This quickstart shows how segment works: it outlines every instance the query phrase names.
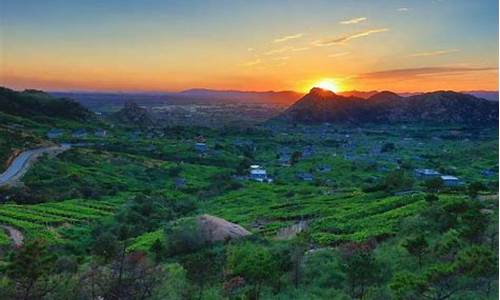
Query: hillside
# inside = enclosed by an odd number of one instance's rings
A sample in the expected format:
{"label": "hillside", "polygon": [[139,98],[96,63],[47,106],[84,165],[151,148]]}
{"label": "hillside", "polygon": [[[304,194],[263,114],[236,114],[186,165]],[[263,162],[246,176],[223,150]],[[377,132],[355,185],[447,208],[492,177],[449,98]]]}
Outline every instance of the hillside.
{"label": "hillside", "polygon": [[423,123],[477,125],[496,124],[498,120],[498,103],[491,102],[471,95],[448,91],[439,91],[407,97],[403,97],[391,92],[386,91],[375,94],[366,99],[355,97],[347,97],[335,94],[335,93],[317,88],[313,88],[310,92],[290,107],[275,119],[301,123],[321,123],[325,122],[340,123]]}
{"label": "hillside", "polygon": [[44,92],[35,90],[26,90],[22,92],[18,92],[4,87],[0,87],[0,110],[1,112],[16,116],[29,117],[39,117],[60,118],[70,120],[78,120],[82,121],[87,119],[92,116],[91,112],[75,101],[65,98],[56,98]]}
{"label": "hillside", "polygon": [[123,125],[137,126],[141,127],[154,126],[155,122],[152,116],[146,109],[141,107],[134,102],[127,102],[122,109],[114,113],[110,116],[110,120],[120,123]]}

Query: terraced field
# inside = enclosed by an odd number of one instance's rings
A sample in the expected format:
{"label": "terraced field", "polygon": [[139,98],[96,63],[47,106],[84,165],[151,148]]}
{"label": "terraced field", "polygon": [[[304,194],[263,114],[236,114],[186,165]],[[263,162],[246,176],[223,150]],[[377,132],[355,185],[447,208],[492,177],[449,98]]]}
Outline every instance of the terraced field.
{"label": "terraced field", "polygon": [[[50,242],[56,242],[61,238],[57,231],[57,228],[75,225],[85,225],[92,221],[112,214],[115,210],[123,201],[121,197],[117,197],[101,200],[72,199],[60,202],[52,202],[30,205],[7,204],[0,206],[0,224],[11,226],[21,231],[28,238],[42,237],[46,239]],[[2,230],[2,235],[0,235],[0,244],[4,245],[10,242],[8,237]]]}
{"label": "terraced field", "polygon": [[278,186],[266,185],[256,185],[251,189],[244,189],[227,194],[208,203],[205,208],[206,212],[216,215],[245,226],[253,231],[259,231],[268,236],[273,236],[280,229],[303,220],[308,221],[313,239],[320,244],[333,244],[344,241],[360,241],[372,238],[390,235],[395,232],[395,226],[404,218],[420,211],[424,204],[423,195],[419,193],[402,196],[390,196],[379,194],[366,194],[359,192],[351,192],[335,195],[325,195],[304,186],[287,189]]}

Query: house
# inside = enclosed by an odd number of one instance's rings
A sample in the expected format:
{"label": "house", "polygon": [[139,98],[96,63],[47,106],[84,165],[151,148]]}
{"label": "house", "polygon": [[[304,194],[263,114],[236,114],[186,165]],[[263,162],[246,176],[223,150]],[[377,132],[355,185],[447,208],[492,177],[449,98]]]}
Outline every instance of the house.
{"label": "house", "polygon": [[331,171],[332,169],[330,165],[326,164],[322,164],[318,166],[316,167],[318,168],[316,168],[318,172],[322,173],[326,173]]}
{"label": "house", "polygon": [[265,169],[258,165],[251,165],[250,167],[250,171],[249,178],[252,180],[260,182],[272,182],[272,179],[267,176],[267,172]]}
{"label": "house", "polygon": [[94,134],[97,137],[106,137],[107,135],[107,131],[104,129],[103,129],[100,128],[96,130]]}
{"label": "house", "polygon": [[438,172],[432,169],[415,169],[415,176],[422,179],[430,179],[439,177],[441,174]]}
{"label": "house", "polygon": [[284,166],[290,166],[291,159],[291,155],[289,154],[280,154],[278,160],[279,165]]}
{"label": "house", "polygon": [[301,172],[296,175],[297,178],[303,181],[312,181],[314,180],[314,176],[310,173],[305,172]]}
{"label": "house", "polygon": [[179,178],[175,178],[174,183],[175,187],[178,189],[186,187],[187,183],[186,184],[186,179],[178,177]]}
{"label": "house", "polygon": [[444,186],[450,187],[454,187],[463,185],[465,183],[458,178],[454,176],[448,175],[444,175],[440,177],[442,181]]}
{"label": "house", "polygon": [[195,150],[199,153],[204,153],[208,151],[208,146],[204,143],[199,142],[195,143]]}
{"label": "house", "polygon": [[302,151],[302,157],[304,158],[308,158],[314,155],[315,153],[314,147],[309,145],[309,146],[304,147],[304,149]]}
{"label": "house", "polygon": [[62,129],[52,128],[47,134],[47,138],[52,139],[58,138],[62,136],[64,132]]}
{"label": "house", "polygon": [[485,177],[492,177],[497,175],[497,171],[493,169],[483,169],[485,170],[481,171],[481,175]]}
{"label": "house", "polygon": [[72,137],[77,138],[85,138],[87,135],[87,133],[85,129],[78,129],[72,132]]}

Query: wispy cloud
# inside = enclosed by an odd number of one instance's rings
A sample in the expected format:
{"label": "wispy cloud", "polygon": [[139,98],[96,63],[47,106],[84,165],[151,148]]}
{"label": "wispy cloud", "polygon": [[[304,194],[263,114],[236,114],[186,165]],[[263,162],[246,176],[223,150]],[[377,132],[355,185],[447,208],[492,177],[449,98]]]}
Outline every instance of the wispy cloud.
{"label": "wispy cloud", "polygon": [[429,75],[433,74],[456,73],[463,73],[483,71],[499,70],[495,67],[475,67],[477,68],[469,67],[422,67],[420,68],[393,69],[379,71],[360,74],[357,78],[366,79],[387,79],[406,78],[418,76]]}
{"label": "wispy cloud", "polygon": [[409,55],[409,57],[420,57],[437,56],[451,53],[458,52],[461,50],[459,49],[443,49],[445,50],[440,50],[424,52],[420,52],[414,53]]}
{"label": "wispy cloud", "polygon": [[368,36],[372,34],[384,32],[389,31],[389,29],[387,28],[380,28],[376,29],[372,29],[352,34],[337,38],[323,40],[319,40],[312,43],[315,45],[318,46],[328,46],[337,44],[341,44],[351,40],[363,37]]}
{"label": "wispy cloud", "polygon": [[268,55],[279,54],[293,49],[292,47],[288,46],[280,48],[276,49],[273,49],[266,52],[263,54]]}
{"label": "wispy cloud", "polygon": [[281,59],[281,61],[286,60],[287,60],[291,57],[289,56],[284,56],[280,57],[276,57],[272,59],[275,60],[276,60],[280,61]]}
{"label": "wispy cloud", "polygon": [[243,63],[242,66],[249,67],[257,65],[261,63],[261,59],[259,58],[257,58],[257,59]]}
{"label": "wispy cloud", "polygon": [[296,52],[305,51],[311,49],[308,47],[300,47],[298,48],[292,48],[291,51]]}
{"label": "wispy cloud", "polygon": [[350,52],[341,52],[337,53],[333,53],[328,55],[328,57],[333,58],[344,56],[350,54]]}
{"label": "wispy cloud", "polygon": [[357,24],[361,22],[365,21],[368,19],[365,17],[358,17],[360,18],[355,18],[347,20],[341,21],[338,23],[345,25],[353,24]]}
{"label": "wispy cloud", "polygon": [[402,12],[408,12],[410,9],[406,7],[401,7],[397,9],[397,11]]}
{"label": "wispy cloud", "polygon": [[299,33],[295,34],[284,36],[280,38],[275,39],[274,42],[277,43],[285,42],[286,41],[301,38],[304,34],[302,33]]}

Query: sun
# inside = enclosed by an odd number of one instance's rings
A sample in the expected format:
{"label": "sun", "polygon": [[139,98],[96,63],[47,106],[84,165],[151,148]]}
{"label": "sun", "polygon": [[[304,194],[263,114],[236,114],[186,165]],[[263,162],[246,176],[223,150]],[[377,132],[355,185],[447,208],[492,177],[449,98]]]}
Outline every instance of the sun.
{"label": "sun", "polygon": [[327,90],[334,92],[334,93],[339,92],[339,86],[334,81],[330,80],[323,80],[319,82],[318,81],[315,85],[314,83],[314,87],[318,87],[322,89]]}

